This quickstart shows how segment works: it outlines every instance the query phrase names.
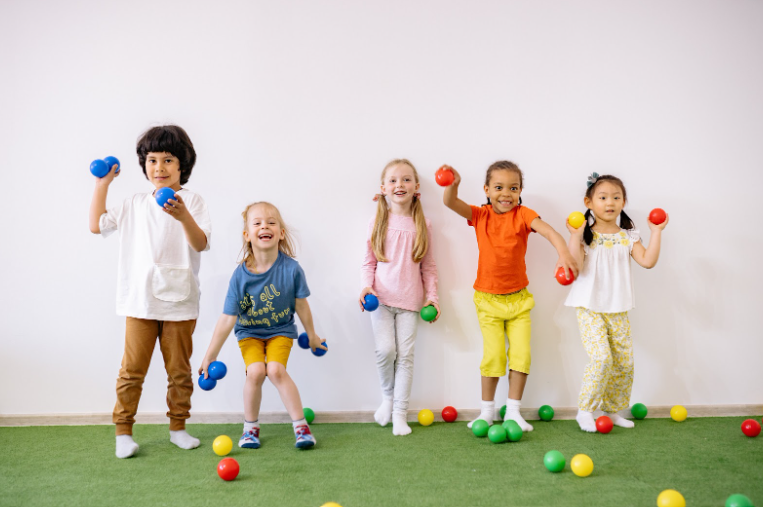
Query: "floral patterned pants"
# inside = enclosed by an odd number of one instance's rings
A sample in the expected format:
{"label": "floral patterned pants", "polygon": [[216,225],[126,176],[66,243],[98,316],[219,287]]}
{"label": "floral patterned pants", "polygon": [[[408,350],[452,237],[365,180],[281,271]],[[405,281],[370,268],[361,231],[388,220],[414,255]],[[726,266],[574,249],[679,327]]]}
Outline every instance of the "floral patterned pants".
{"label": "floral patterned pants", "polygon": [[598,409],[608,413],[616,412],[629,407],[634,372],[633,351],[630,326],[627,312],[617,313],[597,313],[584,308],[577,308],[578,323],[583,344],[589,357],[589,362],[586,367],[579,397],[579,409],[592,412]]}

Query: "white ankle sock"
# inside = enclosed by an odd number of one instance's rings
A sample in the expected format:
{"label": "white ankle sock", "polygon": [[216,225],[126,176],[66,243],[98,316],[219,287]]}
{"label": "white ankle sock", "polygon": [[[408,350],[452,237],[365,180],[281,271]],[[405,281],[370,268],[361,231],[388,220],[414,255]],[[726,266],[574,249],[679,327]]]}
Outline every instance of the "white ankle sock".
{"label": "white ankle sock", "polygon": [[609,413],[605,415],[607,415],[612,421],[614,425],[625,428],[634,428],[634,422],[626,419],[619,415],[620,414],[615,413],[609,414]]}
{"label": "white ankle sock", "polygon": [[392,415],[393,431],[393,435],[399,436],[406,435],[410,434],[412,431],[407,422],[407,413],[395,411]]}
{"label": "white ankle sock", "polygon": [[384,427],[390,422],[392,414],[393,398],[384,396],[381,404],[375,413],[374,416],[375,421],[381,426]]}
{"label": "white ankle sock", "polygon": [[583,411],[579,409],[579,411],[576,417],[576,420],[583,431],[594,433],[597,432],[595,421],[592,412]]}
{"label": "white ankle sock", "polygon": [[170,441],[177,446],[183,449],[192,449],[197,448],[200,444],[199,439],[193,437],[186,432],[186,430],[180,430],[176,431],[170,431]]}
{"label": "white ankle sock", "polygon": [[132,456],[138,451],[139,447],[137,443],[133,440],[132,435],[117,435],[116,438],[116,456],[119,458],[127,458]]}
{"label": "white ankle sock", "polygon": [[506,412],[504,417],[504,421],[513,420],[518,423],[523,432],[529,432],[534,430],[533,426],[526,422],[520,413],[521,402],[519,400],[507,399],[506,407]]}
{"label": "white ankle sock", "polygon": [[302,419],[296,421],[292,421],[294,431],[299,426],[306,425],[304,426],[309,426],[306,420],[306,418],[302,418]]}
{"label": "white ankle sock", "polygon": [[485,420],[490,425],[492,426],[495,415],[495,401],[486,401],[482,400],[481,403],[481,408],[480,415],[474,420],[470,421],[466,426],[471,429],[473,424],[476,420],[481,419]]}
{"label": "white ankle sock", "polygon": [[258,420],[251,422],[245,420],[244,423],[243,432],[246,433],[251,431],[256,428],[259,429],[260,427]]}

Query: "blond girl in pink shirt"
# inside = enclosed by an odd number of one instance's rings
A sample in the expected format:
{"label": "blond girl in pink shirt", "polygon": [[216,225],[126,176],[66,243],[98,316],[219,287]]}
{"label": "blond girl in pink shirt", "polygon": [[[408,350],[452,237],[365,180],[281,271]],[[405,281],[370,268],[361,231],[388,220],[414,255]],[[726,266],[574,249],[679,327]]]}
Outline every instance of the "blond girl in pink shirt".
{"label": "blond girl in pink shirt", "polygon": [[424,216],[420,200],[418,174],[412,163],[405,159],[395,159],[387,164],[381,175],[381,193],[374,198],[378,201],[376,217],[369,225],[366,252],[362,270],[362,289],[359,299],[360,309],[364,312],[363,301],[367,294],[374,294],[380,302],[378,310],[370,313],[375,342],[376,361],[382,390],[382,402],[375,414],[375,420],[382,426],[386,426],[392,419],[394,435],[406,435],[412,432],[406,421],[413,371],[414,349],[419,313],[423,306],[432,305],[437,311],[435,322],[440,315],[437,293],[437,271],[431,248],[431,224]]}

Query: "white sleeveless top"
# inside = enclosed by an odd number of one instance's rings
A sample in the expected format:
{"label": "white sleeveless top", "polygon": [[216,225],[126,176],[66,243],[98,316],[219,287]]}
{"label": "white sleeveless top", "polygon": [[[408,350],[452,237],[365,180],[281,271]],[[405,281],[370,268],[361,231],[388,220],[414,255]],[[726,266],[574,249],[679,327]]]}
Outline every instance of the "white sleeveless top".
{"label": "white sleeveless top", "polygon": [[581,307],[600,313],[620,313],[634,308],[635,298],[633,287],[630,256],[634,243],[641,241],[639,232],[636,228],[628,230],[622,228],[619,233],[608,234],[594,233],[594,238],[590,246],[583,243],[585,255],[583,267],[578,277],[571,286],[565,305],[572,307]]}

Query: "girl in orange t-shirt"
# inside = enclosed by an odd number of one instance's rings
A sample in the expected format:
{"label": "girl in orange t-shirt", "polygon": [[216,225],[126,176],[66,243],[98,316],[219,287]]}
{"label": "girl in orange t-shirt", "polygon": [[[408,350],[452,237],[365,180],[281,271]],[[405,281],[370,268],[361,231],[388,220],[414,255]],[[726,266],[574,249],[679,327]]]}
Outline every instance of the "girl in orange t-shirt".
{"label": "girl in orange t-shirt", "polygon": [[[556,248],[559,256],[554,272],[560,267],[576,276],[578,272],[577,263],[569,251],[564,239],[534,211],[522,205],[523,174],[516,164],[508,161],[499,161],[488,167],[484,188],[488,203],[480,207],[471,206],[458,198],[458,187],[462,179],[457,171],[448,166],[444,166],[453,172],[454,180],[445,190],[443,200],[445,205],[468,220],[469,225],[475,228],[479,251],[478,272],[474,287],[474,301],[483,338],[483,358],[480,366],[482,395],[480,418],[492,425],[495,413],[495,393],[499,378],[506,374],[507,359],[509,367],[509,390],[504,420],[515,420],[524,431],[532,431],[533,427],[520,415],[521,400],[530,366],[531,310],[534,306],[534,299],[527,289],[528,282],[525,261],[528,235],[532,232],[538,232]],[[509,342],[508,355],[505,344],[505,335]],[[467,425],[471,429],[474,420]]]}

